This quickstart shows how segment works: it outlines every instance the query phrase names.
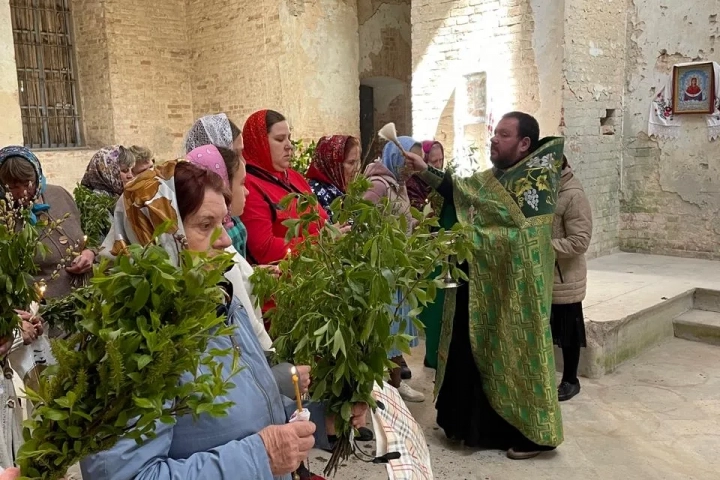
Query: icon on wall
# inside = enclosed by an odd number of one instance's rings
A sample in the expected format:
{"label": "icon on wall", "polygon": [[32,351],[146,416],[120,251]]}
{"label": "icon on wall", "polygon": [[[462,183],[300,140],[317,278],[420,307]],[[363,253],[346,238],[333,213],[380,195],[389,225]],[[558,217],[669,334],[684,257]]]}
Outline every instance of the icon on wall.
{"label": "icon on wall", "polygon": [[715,104],[715,79],[713,62],[701,62],[675,65],[673,73],[673,114],[713,114]]}

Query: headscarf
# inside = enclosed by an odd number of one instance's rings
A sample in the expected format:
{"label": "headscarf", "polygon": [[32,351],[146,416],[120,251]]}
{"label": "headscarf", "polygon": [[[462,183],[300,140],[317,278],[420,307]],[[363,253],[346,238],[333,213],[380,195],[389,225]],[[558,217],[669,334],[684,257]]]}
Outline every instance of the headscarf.
{"label": "headscarf", "polygon": [[[39,160],[34,153],[25,147],[19,146],[10,146],[0,149],[0,166],[10,157],[19,157],[25,159],[33,166],[36,176],[35,186],[36,190],[34,197],[31,199],[32,205],[29,222],[34,225],[37,223],[37,215],[43,212],[49,211],[50,205],[39,201],[46,189],[47,185],[46,179],[42,171],[41,165]],[[3,199],[5,195],[4,185],[0,185],[0,189]]]}
{"label": "headscarf", "polygon": [[[194,149],[186,155],[186,159],[191,162],[219,175],[222,179],[225,186],[231,193],[232,190],[226,164],[221,154],[215,145],[209,144]],[[236,228],[245,232],[246,237],[246,231],[244,225],[238,220],[239,225],[235,224],[229,215],[222,221],[226,229]]]}
{"label": "headscarf", "polygon": [[185,140],[185,153],[188,153],[197,148],[206,145],[214,145],[225,148],[231,148],[233,143],[232,132],[229,119],[225,113],[204,116],[197,120],[190,129]]}
{"label": "headscarf", "polygon": [[187,160],[217,174],[222,178],[226,188],[231,189],[227,168],[224,160],[217,147],[213,144],[206,144],[190,151],[186,156]]}
{"label": "headscarf", "polygon": [[[388,142],[383,149],[382,158],[382,163],[392,173],[396,180],[401,181],[401,171],[405,164],[405,157],[398,147],[392,142]],[[406,136],[402,136],[397,138],[404,151],[409,151],[414,147],[421,144],[410,137]]]}
{"label": "headscarf", "polygon": [[174,180],[174,173],[178,160],[163,163],[154,169],[143,172],[128,185],[115,208],[113,225],[103,244],[103,254],[115,257],[122,251],[121,240],[128,244],[146,245],[153,240],[153,234],[157,227],[170,219],[173,224],[170,229],[156,240],[169,254],[172,261],[179,266],[179,254],[187,245],[182,222],[179,212]]}
{"label": "headscarf", "polygon": [[96,191],[104,192],[111,195],[118,196],[122,194],[124,189],[122,181],[120,177],[121,171],[119,159],[123,147],[119,146],[112,146],[103,148],[94,154],[89,163],[82,179],[81,184],[91,190]]}
{"label": "headscarf", "polygon": [[430,152],[434,146],[438,145],[443,153],[443,158],[444,156],[444,148],[442,144],[438,141],[431,140],[427,140],[422,142],[422,145],[424,154],[424,158],[427,164],[429,157]]}
{"label": "headscarf", "polygon": [[247,120],[243,128],[242,134],[244,145],[243,155],[248,165],[257,167],[277,177],[282,180],[284,180],[283,172],[279,172],[274,169],[270,149],[268,138],[266,118],[267,110],[261,110],[252,114]]}
{"label": "headscarf", "polygon": [[347,143],[351,137],[342,135],[324,136],[318,143],[315,150],[312,161],[306,175],[307,178],[322,182],[334,186],[344,193],[346,192],[347,183],[345,178],[343,165],[345,158],[345,151]]}

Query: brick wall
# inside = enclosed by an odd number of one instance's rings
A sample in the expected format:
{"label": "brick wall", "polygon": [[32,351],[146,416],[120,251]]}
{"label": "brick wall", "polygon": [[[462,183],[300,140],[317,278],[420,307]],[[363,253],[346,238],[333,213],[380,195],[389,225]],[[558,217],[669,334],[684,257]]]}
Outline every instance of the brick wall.
{"label": "brick wall", "polygon": [[188,126],[192,121],[192,96],[190,78],[191,64],[186,32],[185,0],[167,0],[160,2],[149,2],[145,0],[114,0],[105,2],[106,8],[107,35],[109,42],[110,72],[115,142],[126,145],[137,144],[151,148],[159,159],[175,158],[181,152],[181,143]]}
{"label": "brick wall", "polygon": [[[414,135],[424,138],[435,138],[445,143],[447,155],[458,155],[470,145],[480,148],[483,157],[480,163],[486,163],[487,117],[491,111],[495,118],[511,110],[522,110],[537,116],[544,134],[557,133],[561,107],[559,87],[553,87],[557,82],[547,81],[548,89],[541,90],[541,78],[558,78],[558,63],[562,63],[562,46],[560,42],[547,40],[562,37],[555,32],[546,32],[541,36],[537,35],[534,8],[543,8],[545,22],[542,26],[553,25],[562,20],[562,13],[556,5],[548,6],[533,0],[458,0],[447,2],[436,2],[429,0],[420,0],[412,2],[413,67],[412,94]],[[477,100],[470,99],[465,79],[468,74],[486,74],[487,94],[483,104],[483,118],[469,115],[468,104]],[[543,62],[536,62],[538,50],[543,54]]]}
{"label": "brick wall", "polygon": [[73,149],[69,150],[39,150],[35,152],[43,168],[43,171],[49,184],[61,186],[71,193],[82,178],[87,166],[87,164],[92,157],[96,150],[92,149]]}
{"label": "brick wall", "polygon": [[620,178],[619,173],[622,150],[622,110],[625,80],[626,32],[626,0],[610,0],[601,4],[585,0],[565,0],[565,46],[563,102],[567,157],[581,180],[592,206],[594,218],[594,233],[589,255],[596,256],[609,253],[618,248],[619,198]]}
{"label": "brick wall", "polygon": [[106,26],[105,3],[94,0],[72,0],[71,7],[73,22],[79,97],[85,143],[96,148],[114,142],[115,132],[113,118],[110,77],[110,57]]}
{"label": "brick wall", "polygon": [[325,134],[338,133],[359,135],[359,98],[357,16],[356,2],[347,0],[320,0],[312,2],[205,2],[198,0],[187,0],[189,42],[194,60],[191,75],[195,117],[224,110],[241,126],[247,117],[256,110],[269,108],[279,110],[289,119],[295,137],[316,139]]}

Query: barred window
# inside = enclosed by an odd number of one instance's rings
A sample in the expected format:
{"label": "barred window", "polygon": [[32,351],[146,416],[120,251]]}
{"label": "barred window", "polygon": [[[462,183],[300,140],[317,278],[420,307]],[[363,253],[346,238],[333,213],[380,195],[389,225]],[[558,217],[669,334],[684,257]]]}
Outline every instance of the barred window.
{"label": "barred window", "polygon": [[25,145],[34,148],[58,148],[77,147],[81,145],[80,122],[76,76],[74,66],[74,48],[69,0],[10,0],[21,112]]}

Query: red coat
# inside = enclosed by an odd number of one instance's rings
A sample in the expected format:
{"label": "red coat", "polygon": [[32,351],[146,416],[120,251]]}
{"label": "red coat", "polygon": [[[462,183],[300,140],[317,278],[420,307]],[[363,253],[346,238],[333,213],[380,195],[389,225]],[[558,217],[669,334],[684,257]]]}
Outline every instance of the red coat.
{"label": "red coat", "polygon": [[[246,186],[249,192],[241,219],[248,231],[247,248],[248,256],[251,263],[264,264],[279,261],[288,254],[288,249],[292,250],[302,238],[296,238],[288,243],[284,240],[288,228],[282,224],[285,220],[298,217],[295,201],[285,210],[281,209],[279,205],[281,199],[292,193],[313,194],[311,189],[301,174],[289,168],[285,182],[277,177],[248,164],[248,172]],[[321,218],[319,223],[311,225],[309,233],[316,235],[328,219],[325,210],[318,205],[318,212]]]}

